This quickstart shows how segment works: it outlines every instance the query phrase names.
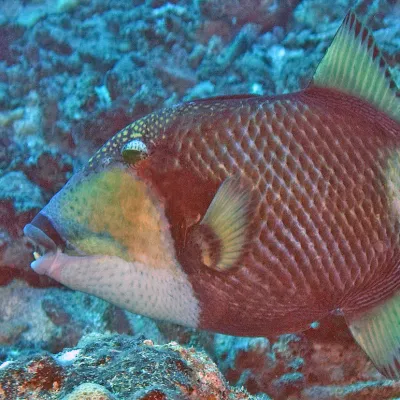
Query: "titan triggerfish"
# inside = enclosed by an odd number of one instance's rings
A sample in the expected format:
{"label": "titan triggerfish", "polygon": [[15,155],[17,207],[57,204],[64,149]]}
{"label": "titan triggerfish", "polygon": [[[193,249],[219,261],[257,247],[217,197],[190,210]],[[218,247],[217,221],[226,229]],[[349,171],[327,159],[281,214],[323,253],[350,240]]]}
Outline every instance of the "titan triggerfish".
{"label": "titan triggerfish", "polygon": [[399,93],[388,66],[368,29],[349,11],[307,88],[298,92],[275,96],[235,95],[190,101],[157,111],[135,121],[112,137],[66,184],[23,231],[38,246],[31,267],[40,274],[45,274],[71,288],[92,294],[133,312],[195,328],[235,335],[268,336],[305,330],[312,322],[337,312],[344,315],[353,336],[383,374],[391,378],[400,378],[400,104]]}

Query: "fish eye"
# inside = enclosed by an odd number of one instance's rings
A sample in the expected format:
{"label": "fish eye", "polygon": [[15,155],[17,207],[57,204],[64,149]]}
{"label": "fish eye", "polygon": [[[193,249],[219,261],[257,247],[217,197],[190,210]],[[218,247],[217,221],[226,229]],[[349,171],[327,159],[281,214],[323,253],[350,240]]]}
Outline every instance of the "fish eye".
{"label": "fish eye", "polygon": [[141,159],[147,154],[147,148],[145,144],[140,140],[136,139],[134,139],[125,144],[122,148],[121,153],[124,160],[126,162],[130,164],[134,164]]}

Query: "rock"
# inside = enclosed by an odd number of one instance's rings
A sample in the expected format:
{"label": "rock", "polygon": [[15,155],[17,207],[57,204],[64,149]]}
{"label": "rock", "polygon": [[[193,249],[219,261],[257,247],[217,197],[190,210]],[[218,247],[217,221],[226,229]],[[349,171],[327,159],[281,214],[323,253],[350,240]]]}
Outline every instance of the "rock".
{"label": "rock", "polygon": [[9,321],[5,322],[0,322],[0,346],[2,345],[6,345],[11,344],[18,340],[21,334],[28,329],[28,325],[27,324],[23,324],[15,323],[15,321]]}

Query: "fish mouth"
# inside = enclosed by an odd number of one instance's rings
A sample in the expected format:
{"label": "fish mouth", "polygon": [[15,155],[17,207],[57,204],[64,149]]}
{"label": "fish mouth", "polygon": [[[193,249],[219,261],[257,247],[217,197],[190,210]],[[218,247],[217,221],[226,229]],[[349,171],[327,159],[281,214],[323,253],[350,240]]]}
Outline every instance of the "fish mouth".
{"label": "fish mouth", "polygon": [[23,231],[33,245],[34,249],[33,255],[35,259],[31,264],[31,268],[36,272],[42,274],[47,272],[58,256],[65,248],[66,244],[59,233],[54,227],[50,220],[44,215],[39,213],[32,221],[31,223],[26,225]]}

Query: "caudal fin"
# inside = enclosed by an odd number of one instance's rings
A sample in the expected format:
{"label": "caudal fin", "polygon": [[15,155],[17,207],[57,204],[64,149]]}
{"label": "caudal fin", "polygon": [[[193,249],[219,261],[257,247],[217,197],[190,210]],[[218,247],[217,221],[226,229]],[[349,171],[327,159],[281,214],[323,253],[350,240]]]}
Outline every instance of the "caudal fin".
{"label": "caudal fin", "polygon": [[350,329],[355,339],[371,359],[379,371],[388,378],[393,379],[400,379],[400,292],[398,292],[387,300],[374,308],[355,317],[347,318]]}

